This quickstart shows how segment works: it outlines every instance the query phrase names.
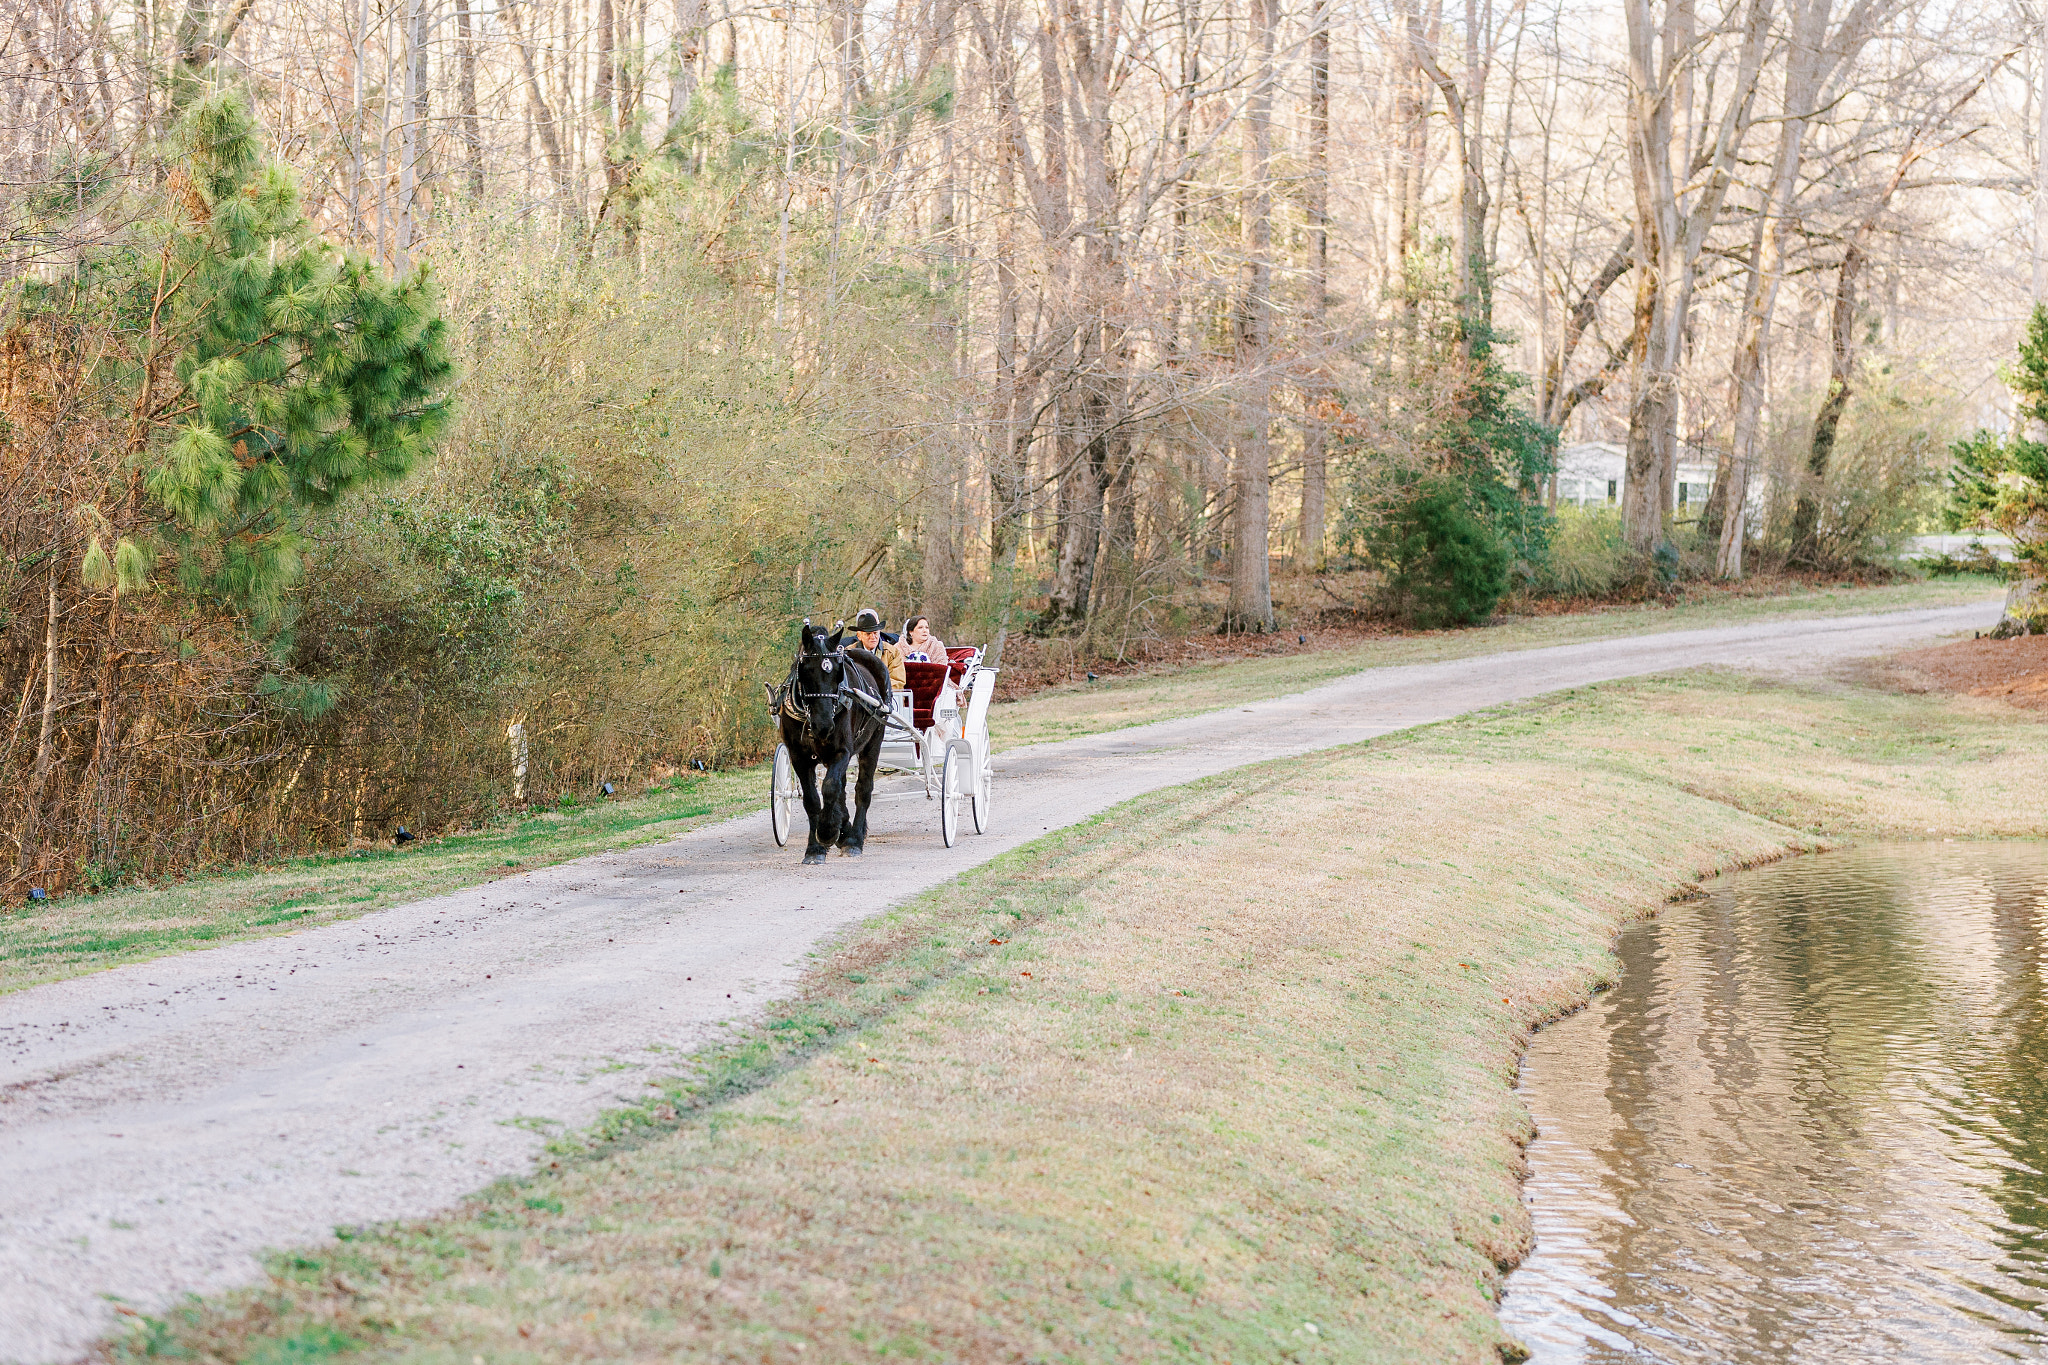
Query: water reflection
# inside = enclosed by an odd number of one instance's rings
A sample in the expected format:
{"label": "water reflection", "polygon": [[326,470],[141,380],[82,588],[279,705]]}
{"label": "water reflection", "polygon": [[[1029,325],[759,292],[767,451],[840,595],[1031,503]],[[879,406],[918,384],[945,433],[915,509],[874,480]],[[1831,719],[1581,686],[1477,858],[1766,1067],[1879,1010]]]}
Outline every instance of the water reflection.
{"label": "water reflection", "polygon": [[1540,1033],[1525,1062],[1523,1090],[1540,1126],[1527,1189],[1538,1237],[1536,1253],[1509,1280],[1502,1317],[1543,1363],[2048,1359],[2048,845],[1940,845],[1873,848],[1804,858],[1722,880],[1714,894],[1623,933],[1621,982],[1582,1013]]}

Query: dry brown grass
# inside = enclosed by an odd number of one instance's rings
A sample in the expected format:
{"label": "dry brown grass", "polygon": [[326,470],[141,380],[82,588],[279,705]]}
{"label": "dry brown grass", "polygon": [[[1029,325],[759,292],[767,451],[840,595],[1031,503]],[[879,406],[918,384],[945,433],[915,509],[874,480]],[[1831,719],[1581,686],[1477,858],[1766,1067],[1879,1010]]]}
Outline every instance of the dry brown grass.
{"label": "dry brown grass", "polygon": [[2048,708],[2048,636],[2020,636],[2007,639],[1978,638],[1900,654],[1888,662],[1891,679],[1904,690],[1950,692],[1997,698],[2030,709]]}
{"label": "dry brown grass", "polygon": [[273,1285],[159,1330],[156,1341],[215,1359],[269,1359],[351,1342],[364,1360],[1158,1360],[1494,1361],[1506,1344],[1492,1309],[1500,1270],[1528,1241],[1516,1184],[1528,1121],[1509,1085],[1527,1027],[1572,1005],[1611,969],[1612,930],[1703,874],[1841,837],[2045,831],[2035,794],[2048,779],[2048,724],[1990,703],[1705,678],[1607,686],[1157,794],[1016,853],[870,926],[818,969],[817,991],[862,999],[874,1023],[848,1041],[774,1071],[751,1093],[669,1123],[641,1143],[497,1188],[456,1215],[281,1263]]}

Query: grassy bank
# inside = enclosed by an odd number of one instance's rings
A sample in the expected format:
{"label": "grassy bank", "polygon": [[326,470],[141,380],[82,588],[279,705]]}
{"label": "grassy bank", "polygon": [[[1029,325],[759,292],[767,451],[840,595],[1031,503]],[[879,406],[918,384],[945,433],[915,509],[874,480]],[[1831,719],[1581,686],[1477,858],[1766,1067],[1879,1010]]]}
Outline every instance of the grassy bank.
{"label": "grassy bank", "polygon": [[[620,800],[499,821],[488,828],[399,848],[383,847],[295,860],[158,886],[131,886],[101,894],[0,910],[0,993],[188,949],[326,923],[602,851],[655,842],[765,803],[765,769],[741,769],[700,776]],[[990,723],[999,749],[1093,733],[1298,691],[1356,670],[1595,639],[1730,624],[1785,615],[1833,615],[1960,603],[1995,595],[1999,586],[1986,579],[1834,589],[1754,599],[1718,599],[1695,605],[1611,609],[1595,613],[1528,619],[1482,629],[1385,638],[1343,649],[1225,662],[1054,690],[998,708]]]}
{"label": "grassy bank", "polygon": [[499,1185],[451,1216],[281,1258],[270,1285],[148,1325],[122,1351],[185,1351],[200,1359],[272,1361],[346,1352],[363,1361],[718,1360],[1497,1360],[1505,1344],[1491,1307],[1501,1272],[1529,1237],[1516,1183],[1527,1122],[1509,1087],[1525,1028],[1578,1000],[1609,971],[1612,930],[1705,873],[1833,839],[2042,834],[2048,726],[1996,703],[1704,677],[1605,686],[1159,793],[1013,854],[866,926],[815,967],[801,996],[743,1039],[525,1182]]}

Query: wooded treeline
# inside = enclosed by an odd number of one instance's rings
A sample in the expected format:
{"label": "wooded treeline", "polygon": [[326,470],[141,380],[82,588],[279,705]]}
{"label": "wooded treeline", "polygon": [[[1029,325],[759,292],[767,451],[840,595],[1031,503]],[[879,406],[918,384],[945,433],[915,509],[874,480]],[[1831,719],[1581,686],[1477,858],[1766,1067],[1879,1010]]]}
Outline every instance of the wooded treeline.
{"label": "wooded treeline", "polygon": [[[0,449],[0,734],[18,878],[92,882],[475,817],[507,795],[506,724],[525,727],[542,796],[744,755],[759,741],[753,699],[796,614],[918,608],[945,633],[1058,632],[1112,651],[1166,622],[1273,628],[1271,575],[1361,564],[1418,620],[1482,617],[1503,588],[1569,591],[1634,575],[1842,566],[1910,526],[1950,439],[1997,405],[1993,368],[2042,280],[2043,26],[2033,11],[1866,0],[1628,0],[1611,7],[1274,0],[847,0],[755,7],[715,0],[9,0],[0,75],[6,397]],[[351,306],[305,282],[341,272],[435,334],[435,355],[408,351],[420,437],[384,461],[283,480],[274,505],[180,503],[206,458],[232,461],[252,488],[293,459],[275,413],[329,332],[362,360]],[[1558,437],[1623,443],[1630,471],[1618,517],[1555,512]],[[193,187],[195,110],[214,110],[213,148],[233,107],[254,116],[246,178]],[[293,199],[260,250],[217,227],[221,203],[281,204]],[[213,252],[222,285],[202,307],[163,263]],[[1679,509],[1676,468],[1699,459],[1718,469],[1711,503]],[[207,331],[207,306],[235,314],[273,376]],[[274,281],[280,240],[333,248],[296,283]],[[355,417],[325,399],[308,422],[340,449]]]}

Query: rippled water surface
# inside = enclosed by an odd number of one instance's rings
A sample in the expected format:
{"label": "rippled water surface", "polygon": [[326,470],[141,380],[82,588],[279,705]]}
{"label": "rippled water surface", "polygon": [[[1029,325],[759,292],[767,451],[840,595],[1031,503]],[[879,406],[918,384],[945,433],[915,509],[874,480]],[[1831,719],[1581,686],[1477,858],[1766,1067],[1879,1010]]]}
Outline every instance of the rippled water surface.
{"label": "rippled water surface", "polygon": [[1965,1361],[2048,1360],[2048,845],[1944,844],[1871,848],[1803,858],[1721,880],[1715,892],[1623,933],[1621,981],[1583,1012],[1539,1033],[1524,1064],[1523,1091],[1539,1126],[1527,1190],[1538,1238],[1535,1254],[1509,1278],[1502,1318],[1540,1362]]}

